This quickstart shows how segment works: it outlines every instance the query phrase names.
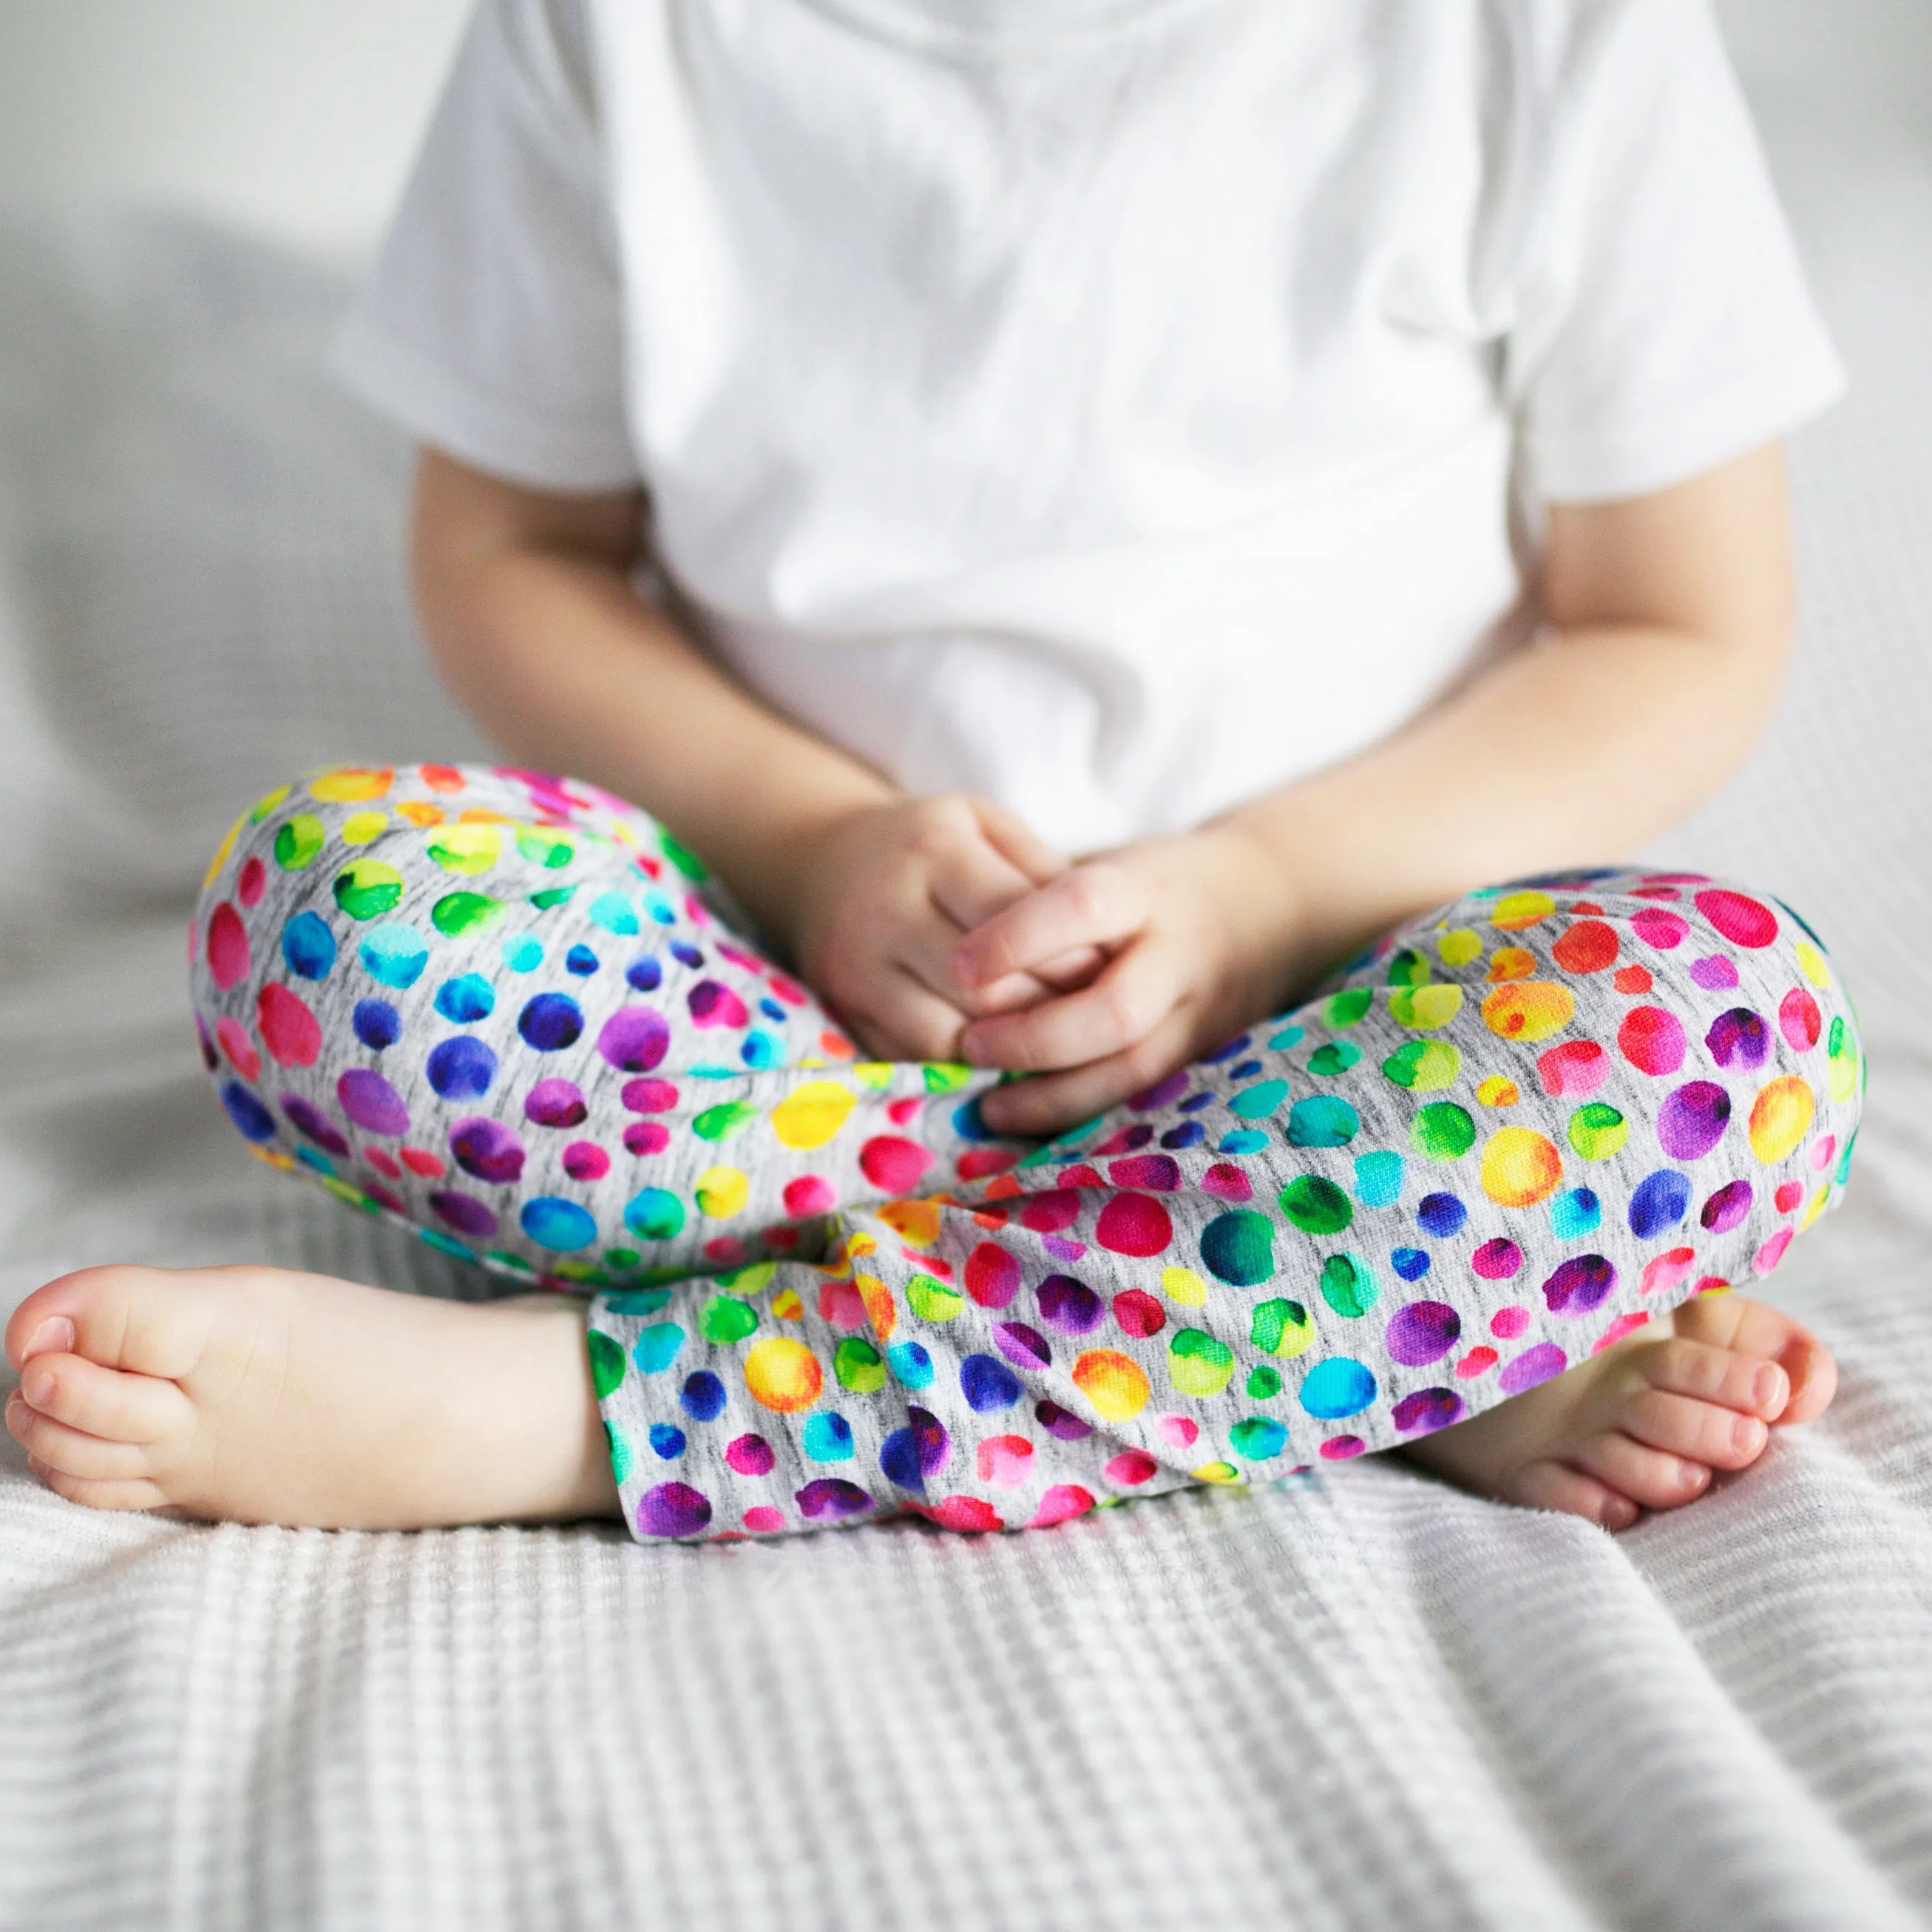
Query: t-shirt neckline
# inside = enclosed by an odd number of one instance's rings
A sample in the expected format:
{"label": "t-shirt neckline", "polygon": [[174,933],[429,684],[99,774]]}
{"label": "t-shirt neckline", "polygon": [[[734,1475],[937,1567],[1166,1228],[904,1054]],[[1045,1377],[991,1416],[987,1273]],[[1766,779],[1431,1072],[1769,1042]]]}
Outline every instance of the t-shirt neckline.
{"label": "t-shirt neckline", "polygon": [[935,55],[962,58],[994,59],[1054,52],[1133,27],[1154,17],[1199,4],[1199,0],[802,0],[802,4],[871,38],[890,40]]}

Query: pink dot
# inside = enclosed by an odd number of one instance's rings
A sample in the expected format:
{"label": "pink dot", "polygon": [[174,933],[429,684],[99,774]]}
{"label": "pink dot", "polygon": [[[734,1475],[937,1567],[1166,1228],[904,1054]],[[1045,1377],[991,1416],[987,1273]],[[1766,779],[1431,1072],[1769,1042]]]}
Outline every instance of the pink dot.
{"label": "pink dot", "polygon": [[1600,1046],[1592,1041],[1579,1040],[1564,1042],[1544,1052],[1537,1061],[1538,1076],[1544,1092],[1551,1096],[1587,1096],[1601,1086],[1610,1070],[1610,1058]]}
{"label": "pink dot", "polygon": [[252,1082],[258,1077],[261,1064],[260,1054],[256,1051],[244,1029],[232,1018],[224,1015],[217,1020],[215,1033],[223,1053],[244,1078]]}
{"label": "pink dot", "polygon": [[862,1294],[854,1281],[845,1280],[826,1282],[820,1286],[818,1298],[818,1310],[820,1319],[840,1331],[853,1331],[866,1326],[867,1312]]}
{"label": "pink dot", "polygon": [[1816,1046],[1822,1031],[1822,1017],[1816,999],[1804,988],[1793,988],[1785,995],[1778,1010],[1780,1032],[1794,1051],[1804,1053]]}
{"label": "pink dot", "polygon": [[396,1162],[385,1150],[376,1147],[368,1147],[363,1149],[362,1159],[370,1168],[390,1179],[399,1178],[401,1171]]}
{"label": "pink dot", "polygon": [[760,1436],[748,1433],[734,1438],[726,1448],[724,1457],[728,1466],[740,1475],[758,1477],[768,1474],[775,1466],[776,1456],[770,1444]]}
{"label": "pink dot", "polygon": [[1491,1317],[1490,1326],[1492,1334],[1502,1340],[1513,1340],[1521,1335],[1529,1325],[1531,1317],[1529,1310],[1520,1306],[1511,1305],[1499,1310]]}
{"label": "pink dot", "polygon": [[1202,1191],[1216,1198],[1234,1202],[1244,1202],[1252,1198],[1252,1189],[1250,1178],[1246,1172],[1232,1162],[1222,1162],[1214,1163],[1204,1172],[1198,1184]]}
{"label": "pink dot", "polygon": [[1108,1167],[1108,1178],[1117,1186],[1171,1192],[1180,1187],[1181,1175],[1178,1163],[1169,1154],[1135,1155],[1113,1161]]}
{"label": "pink dot", "polygon": [[1037,1528],[1050,1527],[1082,1515],[1094,1508],[1094,1499],[1090,1492],[1077,1484],[1053,1485],[1045,1492],[1029,1527]]}
{"label": "pink dot", "polygon": [[679,1096],[677,1087],[670,1082],[658,1078],[644,1078],[627,1081],[620,1092],[622,1104],[629,1111],[644,1114],[668,1112],[676,1107]]}
{"label": "pink dot", "polygon": [[277,982],[263,986],[258,998],[258,1022],[262,1036],[270,1054],[282,1066],[311,1066],[319,1058],[322,1042],[321,1028],[314,1014],[298,995]]}
{"label": "pink dot", "polygon": [[889,1195],[905,1195],[915,1188],[935,1158],[930,1150],[919,1143],[901,1137],[880,1136],[867,1140],[860,1150],[860,1166],[868,1182]]}
{"label": "pink dot", "polygon": [[248,943],[243,922],[233,905],[225,900],[218,905],[208,923],[206,956],[210,971],[219,989],[227,991],[248,974],[251,962]]}
{"label": "pink dot", "polygon": [[959,1533],[985,1533],[998,1532],[1005,1527],[1003,1519],[984,1500],[955,1494],[922,1511],[928,1518],[947,1530]]}
{"label": "pink dot", "polygon": [[644,1157],[662,1152],[669,1144],[670,1132],[662,1124],[652,1121],[637,1121],[627,1125],[621,1138],[626,1150],[635,1156]]}
{"label": "pink dot", "polygon": [[1591,1352],[1593,1355],[1604,1352],[1629,1334],[1646,1325],[1650,1318],[1645,1311],[1630,1311],[1617,1318],[1592,1346]]}
{"label": "pink dot", "polygon": [[1822,1172],[1828,1166],[1836,1151],[1837,1144],[1835,1135],[1827,1133],[1817,1137],[1808,1152],[1808,1162],[1814,1171]]}
{"label": "pink dot", "polygon": [[802,1218],[829,1212],[836,1204],[837,1193],[829,1180],[817,1175],[808,1174],[794,1178],[785,1186],[782,1198],[787,1213]]}
{"label": "pink dot", "polygon": [[1618,1031],[1618,1046],[1628,1061],[1641,1072],[1657,1078],[1676,1072],[1682,1064],[1687,1046],[1684,1028],[1676,1016],[1660,1006],[1645,1006],[1634,1008],[1626,1015]]}
{"label": "pink dot", "polygon": [[1504,1238],[1496,1238],[1483,1243],[1471,1257],[1471,1267],[1475,1274],[1484,1280],[1506,1280],[1513,1277],[1522,1267],[1522,1252],[1515,1242]]}
{"label": "pink dot", "polygon": [[266,872],[260,856],[252,855],[244,862],[238,880],[237,896],[242,908],[252,910],[261,900],[265,889]]}
{"label": "pink dot", "polygon": [[1320,1446],[1319,1454],[1324,1460],[1342,1460],[1360,1456],[1365,1452],[1366,1445],[1363,1439],[1358,1436],[1350,1435],[1327,1439]]}
{"label": "pink dot", "polygon": [[610,1156],[600,1146],[586,1141],[578,1141],[566,1146],[562,1156],[562,1165],[566,1173],[574,1180],[586,1182],[602,1179],[610,1170]]}
{"label": "pink dot", "polygon": [[1753,1260],[1754,1272],[1761,1278],[1773,1272],[1781,1260],[1793,1237],[1793,1230],[1785,1227],[1773,1234],[1757,1251]]}
{"label": "pink dot", "polygon": [[1771,910],[1759,902],[1737,892],[1718,887],[1696,892],[1694,896],[1696,909],[1726,940],[1749,950],[1761,949],[1772,944],[1778,933],[1778,921]]}
{"label": "pink dot", "polygon": [[1114,1456],[1105,1466],[1104,1474],[1110,1481],[1124,1486],[1136,1486],[1149,1480],[1156,1472],[1160,1466],[1154,1457],[1143,1450],[1132,1448]]}
{"label": "pink dot", "polygon": [[1158,1299],[1142,1290],[1128,1289],[1115,1294],[1112,1304],[1114,1319],[1124,1334],[1136,1339],[1142,1339],[1160,1332],[1166,1323],[1166,1312]]}
{"label": "pink dot", "polygon": [[[1149,1257],[1165,1252],[1172,1239],[1172,1226],[1166,1210],[1150,1195],[1124,1192],[1110,1199],[1100,1211],[1094,1237],[1100,1246],[1117,1254],[1137,1258]],[[1124,1161],[1114,1163],[1115,1170],[1137,1163]]]}
{"label": "pink dot", "polygon": [[1693,1249],[1679,1246],[1654,1258],[1645,1267],[1640,1282],[1640,1292],[1646,1297],[1672,1292],[1687,1277],[1696,1258]]}
{"label": "pink dot", "polygon": [[1640,938],[1658,950],[1671,950],[1681,944],[1690,930],[1688,922],[1676,913],[1652,907],[1638,913],[1632,920],[1632,928]]}
{"label": "pink dot", "polygon": [[741,1520],[744,1528],[754,1534],[776,1534],[782,1532],[785,1527],[784,1517],[781,1510],[769,1505],[756,1505],[746,1510]]}
{"label": "pink dot", "polygon": [[1456,1364],[1455,1372],[1459,1378],[1472,1378],[1485,1374],[1499,1360],[1498,1351],[1485,1345],[1474,1348]]}
{"label": "pink dot", "polygon": [[1033,1444],[1024,1437],[1008,1434],[988,1438],[978,1444],[975,1453],[976,1470],[980,1480],[994,1486],[1014,1488],[1025,1482],[1031,1473],[1034,1451]]}
{"label": "pink dot", "polygon": [[1796,1180],[1788,1180],[1778,1186],[1774,1198],[1775,1208],[1780,1214],[1790,1214],[1801,1205],[1804,1198],[1804,1184]]}
{"label": "pink dot", "polygon": [[1155,1426],[1163,1440],[1175,1448],[1184,1450],[1192,1448],[1198,1438],[1199,1426],[1190,1418],[1175,1414],[1159,1418]]}

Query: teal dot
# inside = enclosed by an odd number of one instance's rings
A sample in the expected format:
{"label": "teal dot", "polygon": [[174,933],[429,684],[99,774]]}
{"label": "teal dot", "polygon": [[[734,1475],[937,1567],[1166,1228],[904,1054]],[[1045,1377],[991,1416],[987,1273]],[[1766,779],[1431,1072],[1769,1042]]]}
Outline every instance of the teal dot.
{"label": "teal dot", "polygon": [[1275,1271],[1272,1246],[1274,1225],[1265,1214],[1242,1208],[1221,1214],[1209,1222],[1201,1233],[1200,1246],[1203,1261],[1216,1278],[1236,1286],[1255,1286],[1269,1280]]}
{"label": "teal dot", "polygon": [[748,1067],[761,1070],[778,1065],[782,1054],[778,1043],[770,1034],[759,1028],[748,1033],[740,1046],[740,1056]]}
{"label": "teal dot", "polygon": [[818,1462],[836,1462],[851,1460],[854,1453],[854,1435],[849,1422],[840,1414],[829,1412],[814,1414],[806,1422],[800,1438],[805,1456]]}
{"label": "teal dot", "polygon": [[1230,1431],[1230,1444],[1237,1454],[1250,1461],[1265,1460],[1280,1454],[1287,1442],[1287,1430],[1280,1422],[1271,1418],[1255,1416],[1237,1423]]}
{"label": "teal dot", "polygon": [[1358,1156],[1354,1166],[1357,1198],[1366,1207],[1378,1208],[1390,1205],[1400,1198],[1403,1181],[1403,1157],[1399,1154],[1384,1150]]}
{"label": "teal dot", "polygon": [[618,1316],[641,1317],[660,1312],[669,1300],[668,1288],[620,1290],[600,1296],[597,1306]]}
{"label": "teal dot", "polygon": [[1301,1405],[1310,1414],[1322,1420],[1340,1419],[1360,1413],[1374,1400],[1377,1388],[1374,1376],[1363,1363],[1347,1357],[1333,1357],[1318,1363],[1307,1375],[1299,1392]]}
{"label": "teal dot", "polygon": [[455,1024],[470,1024],[490,1016],[495,1004],[495,992],[490,982],[478,974],[468,973],[445,981],[437,990],[434,1004],[438,1013]]}
{"label": "teal dot", "polygon": [[921,1390],[931,1385],[936,1373],[930,1353],[917,1342],[904,1342],[890,1346],[886,1352],[886,1361],[895,1378],[904,1387],[913,1390]]}
{"label": "teal dot", "polygon": [[530,972],[542,963],[544,952],[542,944],[532,935],[524,934],[506,938],[502,943],[501,954],[504,964],[510,970],[520,973]]}
{"label": "teal dot", "polygon": [[686,1217],[684,1205],[677,1196],[661,1188],[645,1187],[626,1204],[622,1216],[625,1226],[642,1240],[658,1241],[672,1239],[682,1229]]}
{"label": "teal dot", "polygon": [[1553,1233],[1558,1240],[1574,1239],[1594,1231],[1600,1224],[1602,1216],[1599,1196],[1588,1187],[1579,1187],[1560,1193],[1552,1200],[1549,1210]]}
{"label": "teal dot", "polygon": [[1261,1151],[1268,1145],[1268,1137],[1264,1132],[1253,1128],[1234,1130],[1225,1136],[1218,1144],[1216,1150],[1222,1154],[1236,1156],[1244,1156]]}
{"label": "teal dot", "polygon": [[666,1322],[649,1326],[640,1331],[632,1346],[632,1358],[640,1372],[648,1374],[661,1372],[671,1366],[686,1340],[686,1332],[675,1323]]}
{"label": "teal dot", "polygon": [[1232,1112],[1240,1118],[1252,1120],[1267,1118],[1286,1099],[1288,1084],[1285,1079],[1276,1078],[1259,1082],[1237,1092],[1228,1103]]}
{"label": "teal dot", "polygon": [[594,1217],[579,1204],[560,1198],[539,1196],[525,1203],[519,1215],[520,1223],[525,1234],[539,1246],[554,1251],[567,1252],[581,1249],[596,1238],[597,1226]]}
{"label": "teal dot", "polygon": [[1274,1051],[1286,1051],[1300,1043],[1305,1036],[1305,1030],[1299,1025],[1291,1024],[1274,1034],[1267,1042],[1268,1048]]}
{"label": "teal dot", "polygon": [[1287,1132],[1289,1144],[1300,1147],[1331,1148],[1346,1145],[1354,1138],[1360,1126],[1359,1114],[1351,1104],[1336,1096],[1317,1095],[1299,1100],[1291,1110]]}
{"label": "teal dot", "polygon": [[612,934],[621,936],[634,936],[641,930],[637,914],[627,898],[612,890],[598,896],[587,910],[590,922]]}
{"label": "teal dot", "polygon": [[386,922],[372,927],[361,941],[358,955],[364,970],[381,983],[400,990],[409,988],[419,977],[428,962],[429,954],[427,942],[412,928],[400,923]]}

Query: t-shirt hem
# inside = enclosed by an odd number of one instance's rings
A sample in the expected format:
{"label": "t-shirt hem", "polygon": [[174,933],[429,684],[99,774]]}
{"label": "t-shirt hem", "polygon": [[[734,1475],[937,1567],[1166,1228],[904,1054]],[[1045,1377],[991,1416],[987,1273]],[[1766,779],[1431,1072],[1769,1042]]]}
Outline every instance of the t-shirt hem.
{"label": "t-shirt hem", "polygon": [[329,357],[330,372],[351,394],[424,443],[506,481],[533,488],[584,494],[635,487],[641,478],[630,446],[599,432],[561,430],[555,422],[538,423],[488,395],[358,314],[352,314],[336,339]]}
{"label": "t-shirt hem", "polygon": [[1616,501],[1652,493],[1680,484],[1788,435],[1836,404],[1848,388],[1846,373],[1834,354],[1824,350],[1798,360],[1754,369],[1690,406],[1654,414],[1612,436],[1528,436],[1526,445],[1537,494],[1547,502],[1582,504]]}

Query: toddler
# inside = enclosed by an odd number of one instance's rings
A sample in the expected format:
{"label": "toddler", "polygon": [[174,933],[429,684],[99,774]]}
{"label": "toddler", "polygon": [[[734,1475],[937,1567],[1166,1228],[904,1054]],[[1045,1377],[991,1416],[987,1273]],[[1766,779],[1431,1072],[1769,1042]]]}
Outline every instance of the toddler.
{"label": "toddler", "polygon": [[640,1539],[775,1534],[915,1511],[958,1530],[1038,1526],[1196,1482],[1237,1484],[1391,1448],[1468,1487],[1616,1527],[1691,1499],[1831,1400],[1831,1358],[1798,1322],[1744,1295],[1844,1185],[1863,1074],[1850,1008],[1816,936],[1772,898],[1697,876],[1598,864],[1666,829],[1740,762],[1774,706],[1792,620],[1780,440],[1840,388],[1713,24],[1701,0],[484,0],[340,356],[350,379],[418,440],[414,581],[436,662],[514,764],[338,766],[278,788],[246,812],[214,859],[190,940],[194,1010],[220,1101],[254,1153],[529,1291],[494,1306],[433,1300],[269,1269],[87,1268],[38,1289],[8,1324],[9,1425],[51,1486],[80,1502],[258,1522],[374,1527],[619,1515]]}

